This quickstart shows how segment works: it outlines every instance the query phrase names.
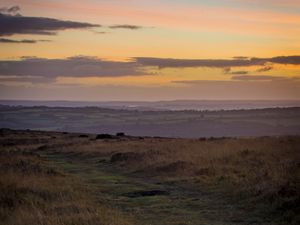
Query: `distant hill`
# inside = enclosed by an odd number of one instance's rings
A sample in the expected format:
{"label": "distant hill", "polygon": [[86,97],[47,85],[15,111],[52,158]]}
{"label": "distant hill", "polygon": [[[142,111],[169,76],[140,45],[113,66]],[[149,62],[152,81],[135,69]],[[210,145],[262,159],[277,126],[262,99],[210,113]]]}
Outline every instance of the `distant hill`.
{"label": "distant hill", "polygon": [[37,106],[60,107],[88,107],[93,106],[98,107],[118,109],[139,110],[147,111],[148,110],[158,111],[163,110],[222,110],[245,109],[260,109],[265,108],[288,107],[300,107],[300,101],[293,100],[287,101],[289,100],[185,100],[163,101],[157,101],[151,102],[143,101],[108,101],[104,102],[74,101],[38,101],[16,100],[0,100],[0,104],[5,105],[18,106]]}
{"label": "distant hill", "polygon": [[120,109],[113,109],[97,107],[57,107],[35,106],[30,107],[18,106],[8,106],[2,105],[0,108],[0,128],[24,129],[28,129],[52,131],[59,131],[93,133],[105,133],[114,134],[118,132],[123,132],[128,135],[143,136],[179,137],[188,138],[211,137],[233,136],[235,137],[244,136],[288,135],[300,134],[300,107],[259,109],[238,110],[198,111],[193,110],[177,111],[147,111]]}

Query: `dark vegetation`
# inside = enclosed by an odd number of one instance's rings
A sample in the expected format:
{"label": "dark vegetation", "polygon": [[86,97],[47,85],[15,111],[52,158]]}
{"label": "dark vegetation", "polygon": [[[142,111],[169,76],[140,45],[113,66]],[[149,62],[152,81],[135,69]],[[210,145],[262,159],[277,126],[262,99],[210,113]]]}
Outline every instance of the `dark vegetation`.
{"label": "dark vegetation", "polygon": [[124,137],[125,135],[126,134],[122,132],[118,132],[117,134],[116,132],[116,136],[120,137]]}
{"label": "dark vegetation", "polygon": [[114,139],[115,137],[115,136],[108,134],[98,134],[96,137],[96,139]]}
{"label": "dark vegetation", "polygon": [[131,198],[135,198],[149,196],[166,195],[170,194],[166,191],[160,190],[146,190],[144,191],[138,191],[126,193],[124,195]]}
{"label": "dark vegetation", "polygon": [[90,136],[83,134],[79,135],[80,138],[88,138]]}
{"label": "dark vegetation", "polygon": [[[174,139],[170,138],[130,137],[115,138],[105,137],[96,140],[97,135],[87,134],[84,139],[77,134],[68,133],[29,131],[14,131],[5,129],[0,132],[1,149],[0,156],[1,167],[0,186],[0,215],[5,224],[130,224],[119,210],[134,217],[138,224],[172,225],[187,224],[243,224],[281,225],[288,224],[300,224],[300,136],[283,136],[248,138],[228,138]],[[34,223],[37,217],[41,222]],[[118,210],[111,210],[112,205]]]}

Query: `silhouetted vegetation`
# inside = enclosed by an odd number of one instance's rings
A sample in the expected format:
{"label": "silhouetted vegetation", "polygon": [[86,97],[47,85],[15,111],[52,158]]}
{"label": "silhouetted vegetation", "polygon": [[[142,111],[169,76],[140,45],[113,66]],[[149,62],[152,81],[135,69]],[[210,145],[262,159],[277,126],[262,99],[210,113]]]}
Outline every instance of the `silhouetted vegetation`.
{"label": "silhouetted vegetation", "polygon": [[124,137],[125,135],[126,134],[122,132],[118,132],[117,134],[116,132],[116,136],[120,137]]}
{"label": "silhouetted vegetation", "polygon": [[88,138],[90,136],[82,134],[78,136],[81,138]]}
{"label": "silhouetted vegetation", "polygon": [[115,137],[113,135],[107,134],[98,134],[96,137],[96,139],[114,139]]}

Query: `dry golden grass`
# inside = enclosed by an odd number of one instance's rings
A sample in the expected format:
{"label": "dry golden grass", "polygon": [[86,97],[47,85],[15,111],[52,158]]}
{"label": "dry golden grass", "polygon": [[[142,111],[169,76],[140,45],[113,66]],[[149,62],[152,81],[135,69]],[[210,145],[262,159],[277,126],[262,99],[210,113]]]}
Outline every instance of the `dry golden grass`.
{"label": "dry golden grass", "polygon": [[[158,179],[162,181],[183,181],[196,189],[213,187],[230,194],[233,199],[242,197],[247,205],[263,205],[263,210],[272,213],[286,224],[299,224],[300,217],[300,136],[245,138],[195,139],[136,138],[125,137],[109,140],[95,140],[96,135],[91,135],[83,138],[76,134],[46,133],[34,133],[18,132],[19,144],[24,149],[32,148],[69,155],[81,160],[94,158],[105,160],[115,167],[120,168],[128,174],[139,174],[145,177]],[[15,185],[17,190],[30,190],[25,196],[29,193],[35,198],[25,197],[24,202],[13,202],[17,207],[12,211],[8,208],[2,207],[0,215],[5,215],[9,212],[14,213],[12,218],[21,218],[19,225],[24,221],[38,217],[46,220],[39,224],[96,224],[96,220],[101,225],[101,218],[108,222],[103,224],[118,224],[119,220],[110,222],[105,209],[90,206],[86,200],[86,196],[79,196],[85,192],[75,190],[72,182],[66,181],[62,175],[43,169],[37,173],[30,173],[26,175],[26,179],[22,178],[23,174],[17,171],[4,172],[1,169],[1,188],[9,192],[11,185]],[[9,138],[13,141],[16,136],[13,132],[0,139],[4,144]],[[121,224],[126,224],[121,216],[113,216],[113,218],[122,218]],[[15,146],[6,143],[6,148],[15,148]],[[23,139],[36,140],[31,143],[27,140],[25,145]],[[47,196],[50,192],[51,199],[50,204]],[[56,210],[58,206],[66,210]],[[76,223],[72,223],[72,218],[76,218]],[[36,194],[34,190],[42,191]],[[20,195],[19,191],[12,193]],[[28,203],[26,199],[31,199]]]}
{"label": "dry golden grass", "polygon": [[118,211],[101,206],[94,200],[90,192],[76,180],[47,166],[47,163],[36,155],[19,150],[6,150],[2,148],[0,152],[0,224],[7,225],[27,225],[31,224],[40,225],[80,225],[85,224],[114,225],[133,224],[130,220]]}
{"label": "dry golden grass", "polygon": [[198,188],[213,187],[218,187],[235,198],[243,197],[249,205],[262,203],[263,207],[267,207],[270,213],[274,213],[285,221],[291,222],[299,221],[300,207],[300,138],[295,136],[279,137],[241,138],[237,139],[233,138],[210,139],[200,140],[147,138],[142,139],[134,138],[114,140],[95,140],[91,135],[90,139],[73,139],[71,144],[58,143],[58,145],[48,147],[70,154],[78,155],[82,158],[97,157],[106,157],[114,165],[121,167],[134,174],[138,173],[144,176],[166,180],[182,180]]}

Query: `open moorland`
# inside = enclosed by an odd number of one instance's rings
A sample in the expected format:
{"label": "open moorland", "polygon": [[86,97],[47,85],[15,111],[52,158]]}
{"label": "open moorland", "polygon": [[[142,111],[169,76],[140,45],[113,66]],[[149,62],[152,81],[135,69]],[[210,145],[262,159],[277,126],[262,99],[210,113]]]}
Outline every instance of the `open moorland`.
{"label": "open moorland", "polygon": [[191,139],[125,136],[122,132],[117,135],[34,131],[2,129],[0,133],[0,191],[0,224],[16,224],[20,225],[31,224],[114,224],[176,225],[191,224],[195,225],[268,224],[300,224],[300,136],[285,136],[237,138],[205,138]]}
{"label": "open moorland", "polygon": [[124,132],[129,135],[138,136],[182,137],[184,138],[217,137],[229,136],[234,137],[253,136],[288,135],[300,135],[300,107],[241,110],[198,111],[187,110],[183,111],[151,111],[112,109],[108,109],[96,107],[52,107],[38,106],[34,107],[14,106],[8,106],[2,105],[0,108],[0,127],[4,128],[19,129],[28,129],[54,131],[80,132],[91,133],[111,133]]}

